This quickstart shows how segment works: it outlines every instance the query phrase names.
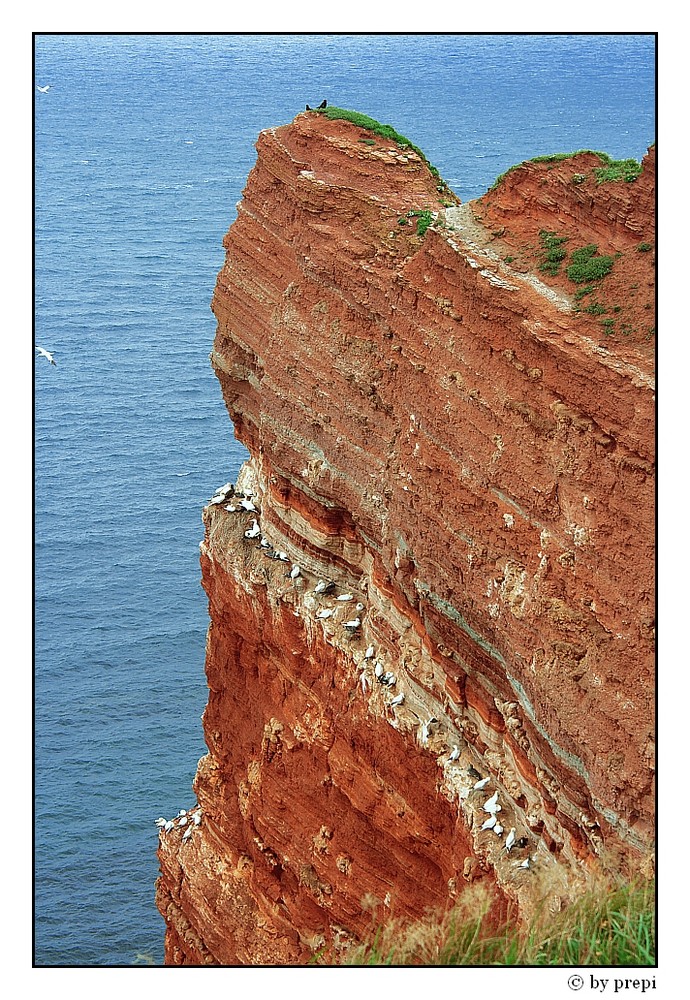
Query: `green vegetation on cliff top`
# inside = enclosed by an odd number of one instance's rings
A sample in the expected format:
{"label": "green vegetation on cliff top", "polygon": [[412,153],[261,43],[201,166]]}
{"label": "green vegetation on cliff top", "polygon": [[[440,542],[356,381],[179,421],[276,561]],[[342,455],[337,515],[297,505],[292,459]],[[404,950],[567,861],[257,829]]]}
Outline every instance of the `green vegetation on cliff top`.
{"label": "green vegetation on cliff top", "polygon": [[365,114],[333,106],[328,106],[323,109],[313,109],[318,113],[332,120],[346,120],[381,137],[394,142],[403,149],[411,150],[417,154],[427,166],[430,171],[439,182],[439,190],[453,194],[445,181],[441,178],[438,169],[431,164],[421,149],[387,123],[383,124]]}
{"label": "green vegetation on cliff top", "polygon": [[604,152],[583,149],[578,151],[537,156],[514,165],[499,176],[489,190],[495,190],[508,174],[530,163],[553,163],[563,161],[585,153],[598,156],[604,166],[593,169],[597,184],[621,180],[630,183],[634,182],[642,171],[642,165],[634,159],[615,160]]}

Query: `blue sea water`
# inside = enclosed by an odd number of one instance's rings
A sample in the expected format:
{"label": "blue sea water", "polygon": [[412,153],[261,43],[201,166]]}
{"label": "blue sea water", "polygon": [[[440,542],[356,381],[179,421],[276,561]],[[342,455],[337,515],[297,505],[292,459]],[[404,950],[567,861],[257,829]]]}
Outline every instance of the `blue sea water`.
{"label": "blue sea water", "polygon": [[35,92],[35,342],[55,353],[56,368],[39,357],[35,365],[35,965],[110,966],[162,963],[164,924],[154,905],[157,833],[153,820],[192,804],[191,780],[205,748],[200,717],[206,701],[204,654],[207,608],[198,566],[201,508],[218,484],[235,477],[245,453],[234,437],[208,358],[216,326],[208,304],[223,256],[221,242],[256,156],[253,146],[260,129],[284,123],[323,98],[393,125],[422,149],[463,201],[481,195],[510,165],[535,155],[589,148],[639,160],[655,137],[655,43],[652,35],[45,35],[35,38],[35,85],[51,84],[47,94]]}

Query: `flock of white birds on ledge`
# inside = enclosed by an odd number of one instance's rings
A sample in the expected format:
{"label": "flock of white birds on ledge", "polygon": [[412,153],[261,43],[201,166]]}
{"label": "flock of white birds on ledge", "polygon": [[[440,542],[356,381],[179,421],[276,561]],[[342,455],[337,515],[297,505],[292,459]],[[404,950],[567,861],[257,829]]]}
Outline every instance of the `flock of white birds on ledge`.
{"label": "flock of white birds on ledge", "polygon": [[169,820],[161,816],[155,820],[155,824],[158,828],[161,837],[174,829],[181,829],[186,827],[181,839],[185,841],[189,840],[194,830],[200,825],[202,817],[202,811],[200,806],[193,810],[188,811],[184,809],[180,810],[176,817]]}
{"label": "flock of white birds on ledge", "polygon": [[[253,495],[236,491],[233,483],[229,482],[218,489],[210,500],[208,505],[223,505],[223,509],[230,513],[249,512],[259,514],[258,510],[252,499]],[[371,687],[371,677],[367,668],[373,661],[373,678],[384,688],[394,688],[398,682],[395,674],[385,670],[383,666],[375,657],[375,646],[369,645],[365,650],[363,659],[364,667],[359,678],[362,692],[364,696]],[[504,833],[504,827],[497,816],[503,809],[498,800],[499,792],[495,791],[484,803],[482,808],[487,817],[480,827],[480,831],[490,831],[500,839]],[[278,550],[262,535],[258,520],[254,517],[244,534],[248,540],[259,539],[259,548],[270,558],[284,562],[290,562],[288,554]],[[345,593],[335,596],[336,584],[331,580],[318,580],[312,594],[323,597],[333,597],[336,602],[347,603],[354,600],[353,593]],[[359,637],[362,621],[363,603],[356,603],[358,615],[347,621],[341,623],[350,638]],[[505,839],[504,850],[509,855],[514,848],[523,849],[530,845],[527,837],[516,838],[516,830],[512,826]],[[419,744],[426,746],[434,728],[439,725],[438,720],[433,717],[421,724],[418,734]],[[483,790],[491,781],[491,777],[481,777],[471,766],[467,773],[478,778],[470,791],[475,792]],[[174,822],[184,825],[186,812],[182,809],[175,821],[163,821],[162,830],[171,829]],[[315,614],[318,619],[325,620],[333,616],[337,609],[330,607],[321,609]],[[404,692],[400,692],[387,703],[389,708],[400,706],[405,700]],[[536,858],[528,855],[516,865],[521,869],[530,869]],[[302,575],[302,570],[297,564],[293,564],[287,577],[295,581]],[[457,744],[449,754],[448,763],[456,763],[462,753]],[[186,840],[191,834],[191,827],[182,837]],[[161,826],[161,821],[157,819],[156,824]]]}

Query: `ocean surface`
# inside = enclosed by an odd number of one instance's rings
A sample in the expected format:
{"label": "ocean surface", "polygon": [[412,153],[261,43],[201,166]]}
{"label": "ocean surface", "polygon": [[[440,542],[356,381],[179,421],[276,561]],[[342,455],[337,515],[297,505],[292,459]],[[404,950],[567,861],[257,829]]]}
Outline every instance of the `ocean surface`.
{"label": "ocean surface", "polygon": [[45,94],[35,89],[35,342],[55,354],[56,367],[39,356],[35,363],[35,813],[35,964],[41,966],[113,966],[163,963],[164,924],[154,905],[157,834],[154,820],[195,803],[191,787],[198,759],[205,753],[201,717],[206,700],[204,649],[208,618],[198,562],[202,507],[217,486],[235,477],[246,453],[236,441],[208,360],[216,326],[209,305],[223,254],[221,239],[234,219],[260,130],[282,124],[322,98],[392,125],[419,146],[463,201],[480,196],[507,167],[535,155],[589,148],[640,160],[655,137],[655,44],[651,35],[53,35],[35,36],[35,86],[51,85]]}

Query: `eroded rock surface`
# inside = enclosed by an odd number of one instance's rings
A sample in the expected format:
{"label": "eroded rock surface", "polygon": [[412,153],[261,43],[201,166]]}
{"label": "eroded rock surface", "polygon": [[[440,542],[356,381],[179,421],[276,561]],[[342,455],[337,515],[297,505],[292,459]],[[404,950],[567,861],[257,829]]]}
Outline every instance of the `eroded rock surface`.
{"label": "eroded rock surface", "polygon": [[[343,121],[302,113],[291,124],[260,133],[257,159],[230,231],[213,301],[218,328],[211,358],[237,435],[252,454],[232,493],[205,508],[201,563],[210,612],[206,667],[210,694],[203,723],[209,752],[200,762],[194,786],[204,819],[184,841],[179,826],[161,836],[157,903],[167,922],[166,961],[176,964],[295,964],[339,953],[380,918],[422,916],[427,907],[449,907],[467,882],[481,877],[496,888],[496,913],[512,899],[526,912],[545,894],[556,908],[568,902],[600,859],[638,867],[651,850],[653,830],[654,401],[650,351],[644,338],[606,340],[594,316],[577,312],[565,282],[504,261],[528,232],[552,229],[559,211],[571,234],[625,256],[653,229],[653,160],[636,183],[589,186],[586,204],[578,181],[574,205],[543,203],[544,164],[503,182],[522,186],[492,193],[491,202],[455,207],[419,156]],[[497,790],[503,834],[485,828],[485,803]],[[433,211],[436,223],[420,237],[414,212]],[[654,287],[651,255],[637,253],[636,263]],[[505,226],[499,237],[480,221],[490,214]],[[523,846],[505,849],[509,830]]]}

